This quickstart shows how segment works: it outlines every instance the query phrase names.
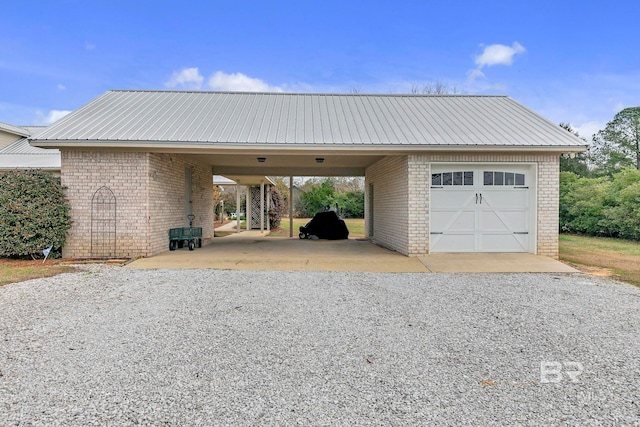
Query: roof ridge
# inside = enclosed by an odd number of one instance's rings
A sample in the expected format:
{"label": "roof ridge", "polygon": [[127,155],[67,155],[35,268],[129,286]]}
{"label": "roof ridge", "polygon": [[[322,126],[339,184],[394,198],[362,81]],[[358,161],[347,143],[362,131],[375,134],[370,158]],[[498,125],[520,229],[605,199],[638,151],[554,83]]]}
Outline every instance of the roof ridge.
{"label": "roof ridge", "polygon": [[177,90],[155,89],[112,89],[107,92],[124,92],[147,93],[164,93],[219,94],[242,95],[276,95],[289,96],[293,95],[300,96],[338,96],[361,97],[431,97],[438,98],[442,97],[479,98],[509,98],[509,95],[503,95],[489,94],[485,95],[481,94],[426,94],[392,93],[344,93],[328,92],[324,93],[320,92],[299,92],[257,91],[217,91],[195,90]]}

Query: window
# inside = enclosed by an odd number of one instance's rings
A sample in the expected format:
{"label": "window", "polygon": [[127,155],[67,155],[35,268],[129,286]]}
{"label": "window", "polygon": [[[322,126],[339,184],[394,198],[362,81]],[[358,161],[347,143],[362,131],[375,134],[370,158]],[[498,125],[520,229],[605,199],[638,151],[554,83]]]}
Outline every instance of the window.
{"label": "window", "polygon": [[432,174],[431,179],[431,186],[472,186],[474,183],[474,172],[470,171],[454,171],[452,172],[448,172],[438,173]]}
{"label": "window", "polygon": [[525,186],[525,175],[523,174],[510,172],[484,171],[483,176],[484,180],[484,185],[487,186],[497,185],[504,186]]}

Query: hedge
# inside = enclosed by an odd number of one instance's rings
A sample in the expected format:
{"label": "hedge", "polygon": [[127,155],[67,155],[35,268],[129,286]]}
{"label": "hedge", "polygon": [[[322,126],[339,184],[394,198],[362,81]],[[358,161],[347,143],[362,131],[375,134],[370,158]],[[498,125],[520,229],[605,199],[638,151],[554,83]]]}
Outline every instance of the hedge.
{"label": "hedge", "polygon": [[579,176],[570,172],[562,172],[560,176],[560,231],[565,232],[601,236],[614,237],[633,240],[640,240],[640,172],[634,168],[628,168],[610,177],[588,178]]}
{"label": "hedge", "polygon": [[15,258],[41,258],[43,249],[53,246],[52,256],[58,256],[67,236],[71,223],[69,208],[64,197],[63,190],[59,178],[41,171],[11,171],[0,175],[0,256]]}

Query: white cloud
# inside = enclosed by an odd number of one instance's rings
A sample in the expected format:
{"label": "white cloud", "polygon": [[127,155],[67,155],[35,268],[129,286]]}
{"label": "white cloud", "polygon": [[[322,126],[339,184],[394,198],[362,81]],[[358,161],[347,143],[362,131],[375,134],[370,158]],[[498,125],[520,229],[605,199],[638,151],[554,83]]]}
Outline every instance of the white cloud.
{"label": "white cloud", "polygon": [[257,78],[253,78],[241,73],[234,73],[228,74],[221,71],[218,71],[209,79],[208,84],[210,88],[215,90],[232,91],[263,92],[282,92],[283,88],[276,86],[272,86]]}
{"label": "white cloud", "polygon": [[503,65],[511,65],[515,55],[526,52],[526,49],[520,43],[514,42],[511,47],[500,44],[494,44],[487,46],[485,46],[483,52],[475,58],[475,62],[479,69],[480,69],[486,66]]}
{"label": "white cloud", "polygon": [[474,70],[470,70],[467,72],[468,82],[472,82],[479,78],[484,78],[486,77],[484,73],[479,69],[472,69]]}
{"label": "white cloud", "polygon": [[46,116],[40,111],[36,111],[38,125],[43,125],[48,126],[61,119],[65,116],[71,113],[73,111],[65,110],[50,110]]}
{"label": "white cloud", "polygon": [[67,110],[51,110],[45,119],[45,124],[49,125],[61,119],[72,112],[73,111]]}
{"label": "white cloud", "polygon": [[510,46],[499,44],[495,44],[484,46],[483,52],[475,57],[476,68],[471,70],[467,74],[467,83],[471,84],[477,79],[486,77],[482,70],[485,67],[489,67],[497,65],[512,65],[515,56],[526,51],[525,47],[517,42],[515,42]]}
{"label": "white cloud", "polygon": [[592,142],[592,138],[594,134],[601,130],[605,128],[606,122],[590,121],[577,125],[571,124],[572,128],[577,131],[580,137],[584,138],[590,143]]}
{"label": "white cloud", "polygon": [[63,84],[59,84],[58,83],[57,88],[59,91],[63,91],[66,90],[66,86],[62,85]]}
{"label": "white cloud", "polygon": [[199,72],[199,70],[196,66],[192,68],[185,68],[181,70],[174,72],[169,80],[165,84],[166,87],[171,88],[177,88],[191,90],[199,90],[201,89],[204,78]]}

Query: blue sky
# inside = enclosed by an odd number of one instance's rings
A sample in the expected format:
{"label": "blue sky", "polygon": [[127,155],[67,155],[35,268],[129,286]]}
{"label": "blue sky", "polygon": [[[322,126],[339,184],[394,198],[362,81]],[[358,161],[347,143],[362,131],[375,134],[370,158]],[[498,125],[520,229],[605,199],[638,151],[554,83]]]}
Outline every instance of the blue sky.
{"label": "blue sky", "polygon": [[110,89],[136,89],[259,90],[317,92],[410,93],[412,88],[439,81],[466,94],[506,94],[555,122],[569,122],[586,138],[601,128],[622,108],[640,105],[640,30],[637,21],[640,14],[640,3],[633,1],[453,1],[348,1],[278,1],[178,1],[110,0],[57,1],[0,0],[0,121],[17,125],[46,124],[81,106]]}

